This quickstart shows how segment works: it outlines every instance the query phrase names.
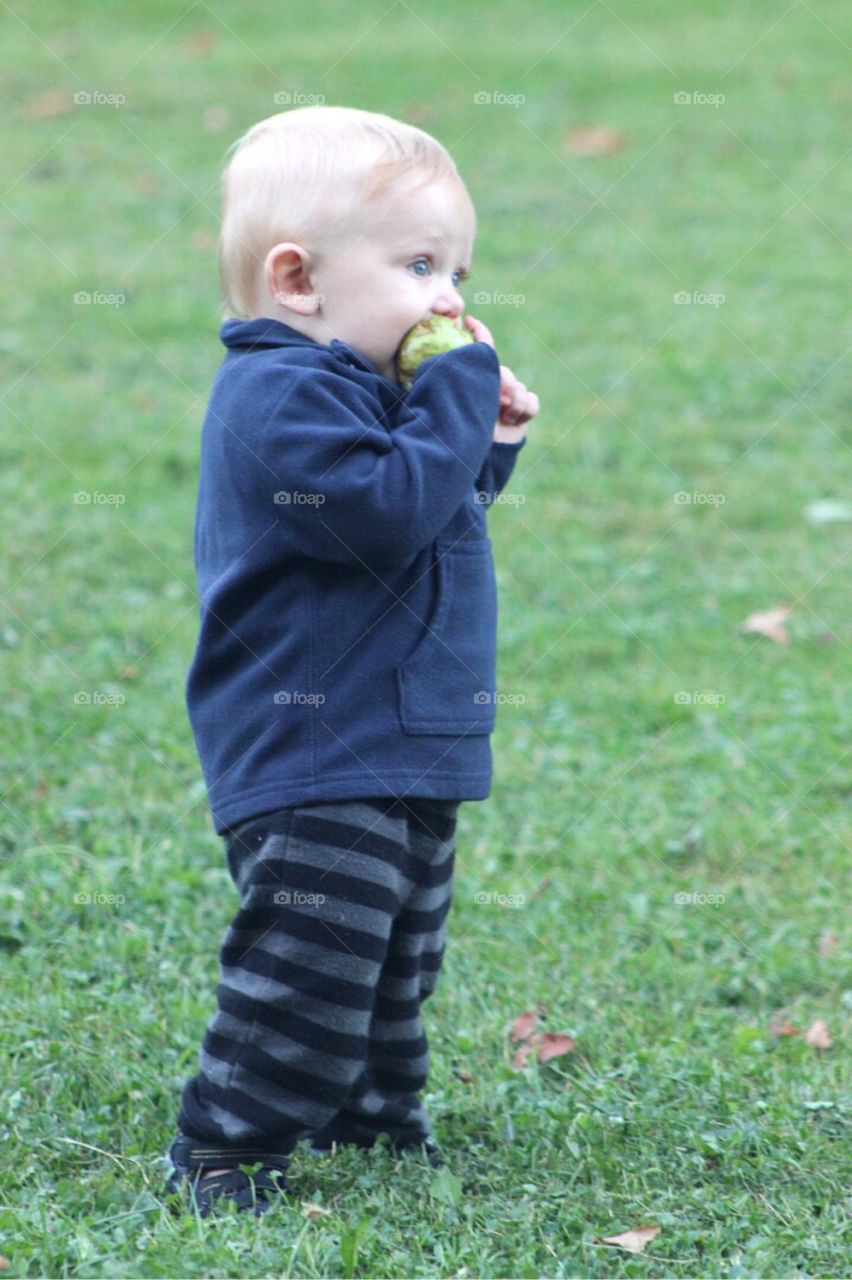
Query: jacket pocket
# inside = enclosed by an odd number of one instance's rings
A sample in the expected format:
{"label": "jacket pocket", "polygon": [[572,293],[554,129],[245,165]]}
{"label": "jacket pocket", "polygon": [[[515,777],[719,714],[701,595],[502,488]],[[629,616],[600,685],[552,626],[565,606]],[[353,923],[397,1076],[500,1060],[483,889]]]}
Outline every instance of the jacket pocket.
{"label": "jacket pocket", "polygon": [[409,658],[397,669],[400,718],[404,731],[410,734],[487,734],[495,725],[497,594],[490,540],[460,541],[451,546],[436,543],[437,600],[431,624]]}

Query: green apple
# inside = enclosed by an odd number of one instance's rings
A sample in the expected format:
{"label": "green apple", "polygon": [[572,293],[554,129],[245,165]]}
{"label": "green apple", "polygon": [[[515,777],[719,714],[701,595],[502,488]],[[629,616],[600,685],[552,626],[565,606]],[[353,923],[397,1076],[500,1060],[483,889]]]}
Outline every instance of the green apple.
{"label": "green apple", "polygon": [[475,341],[472,332],[446,316],[435,315],[414,325],[404,337],[396,356],[396,365],[399,381],[404,390],[408,390],[412,383],[415,371],[424,360]]}

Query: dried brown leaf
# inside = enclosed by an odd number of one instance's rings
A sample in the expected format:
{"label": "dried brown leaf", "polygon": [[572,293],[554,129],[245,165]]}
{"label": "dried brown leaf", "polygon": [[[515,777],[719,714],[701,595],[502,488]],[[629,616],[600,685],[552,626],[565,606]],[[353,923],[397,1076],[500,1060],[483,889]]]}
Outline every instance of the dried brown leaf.
{"label": "dried brown leaf", "polygon": [[510,1039],[515,1040],[522,1040],[528,1038],[531,1034],[537,1022],[537,1016],[535,1012],[527,1011],[516,1018],[511,1025],[510,1032]]}
{"label": "dried brown leaf", "polygon": [[743,624],[743,632],[748,633],[754,633],[762,635],[780,644],[786,644],[789,640],[789,632],[782,624],[792,611],[791,606],[775,606],[767,611],[751,613]]}
{"label": "dried brown leaf", "polygon": [[649,1242],[661,1233],[660,1225],[648,1225],[632,1229],[617,1236],[598,1238],[595,1243],[611,1244],[634,1254],[642,1253]]}
{"label": "dried brown leaf", "polygon": [[330,1216],[331,1211],[323,1206],[313,1202],[306,1201],[301,1203],[301,1212],[307,1219],[311,1221],[322,1215]]}
{"label": "dried brown leaf", "polygon": [[532,1042],[528,1042],[519,1046],[514,1055],[512,1061],[512,1065],[513,1069],[520,1069],[524,1067],[535,1046]]}
{"label": "dried brown leaf", "polygon": [[74,104],[72,96],[68,91],[60,89],[52,89],[41,93],[30,99],[24,104],[21,110],[21,117],[26,120],[46,119],[66,114],[71,111]]}
{"label": "dried brown leaf", "polygon": [[770,1034],[775,1037],[787,1037],[801,1034],[801,1029],[792,1024],[789,1020],[778,1018],[771,1021],[769,1027]]}
{"label": "dried brown leaf", "polygon": [[568,134],[565,140],[566,148],[577,156],[593,156],[611,154],[622,150],[627,144],[626,135],[620,131],[606,126],[575,127]]}
{"label": "dried brown leaf", "polygon": [[199,58],[208,56],[216,45],[218,41],[218,31],[211,29],[201,29],[190,34],[185,43],[186,52],[190,57]]}
{"label": "dried brown leaf", "polygon": [[537,1059],[539,1063],[544,1063],[552,1058],[572,1052],[576,1049],[576,1043],[569,1035],[553,1033],[541,1033],[538,1038]]}
{"label": "dried brown leaf", "polygon": [[805,1043],[810,1047],[822,1050],[832,1048],[833,1042],[826,1021],[818,1018],[812,1025],[805,1034]]}

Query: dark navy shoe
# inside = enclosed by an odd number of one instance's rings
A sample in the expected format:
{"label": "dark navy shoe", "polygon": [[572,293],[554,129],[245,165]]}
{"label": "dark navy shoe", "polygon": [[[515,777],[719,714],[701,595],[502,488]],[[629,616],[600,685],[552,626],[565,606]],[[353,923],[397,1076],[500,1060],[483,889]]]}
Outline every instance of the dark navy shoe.
{"label": "dark navy shoe", "polygon": [[[281,1195],[292,1194],[292,1189],[286,1182],[285,1174],[290,1157],[251,1148],[218,1148],[201,1144],[183,1136],[173,1141],[167,1157],[172,1170],[165,1189],[167,1194],[185,1190],[187,1210],[207,1219],[224,1202],[234,1201],[240,1211],[252,1211],[255,1217],[259,1217],[270,1209]],[[239,1166],[259,1165],[252,1173],[244,1172]],[[224,1169],[224,1173],[204,1173],[209,1169]]]}

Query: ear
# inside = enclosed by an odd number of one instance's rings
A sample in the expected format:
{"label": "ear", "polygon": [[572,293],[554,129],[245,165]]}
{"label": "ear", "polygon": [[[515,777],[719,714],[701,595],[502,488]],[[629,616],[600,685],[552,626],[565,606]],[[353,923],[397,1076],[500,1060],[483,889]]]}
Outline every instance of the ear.
{"label": "ear", "polygon": [[300,245],[293,243],[282,243],[273,247],[267,255],[264,265],[264,277],[267,289],[274,302],[278,305],[305,316],[315,313],[319,308],[321,300],[313,291],[310,274],[311,264],[310,254]]}

